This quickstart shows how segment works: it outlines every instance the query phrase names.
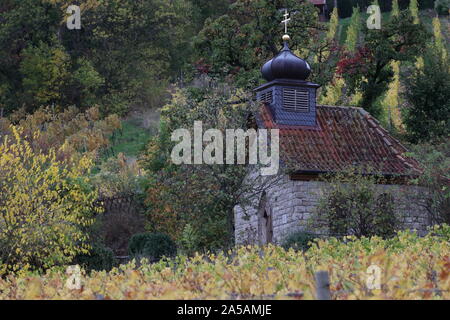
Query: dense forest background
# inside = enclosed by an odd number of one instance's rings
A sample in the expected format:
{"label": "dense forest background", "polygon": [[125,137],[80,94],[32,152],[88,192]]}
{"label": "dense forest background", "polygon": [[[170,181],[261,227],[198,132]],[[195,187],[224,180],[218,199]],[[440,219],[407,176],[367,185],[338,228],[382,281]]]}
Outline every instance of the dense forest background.
{"label": "dense forest background", "polygon": [[[308,1],[192,1],[188,0],[162,1],[106,1],[94,0],[77,2],[63,0],[23,1],[5,0],[0,6],[0,106],[5,116],[17,110],[32,112],[45,105],[64,111],[69,105],[84,109],[97,105],[103,114],[125,115],[136,107],[160,108],[166,101],[169,86],[190,84],[201,73],[222,79],[232,77],[235,86],[250,89],[260,82],[259,67],[279,50],[280,44],[282,8],[289,7],[297,15],[290,27],[294,38],[293,47],[313,64],[313,80],[324,86],[332,80],[344,46],[348,52],[356,51],[364,42],[363,22],[366,8],[373,0],[328,1],[330,18],[336,3],[340,22],[329,25],[317,23],[317,12]],[[67,7],[74,4],[81,6],[82,30],[70,30],[66,27]],[[435,13],[435,0],[412,1],[420,12],[429,12],[422,21],[432,31],[431,19]],[[386,21],[392,8],[392,0],[379,2]],[[410,0],[399,0],[396,10],[411,9]],[[447,40],[446,25],[441,26],[443,40]],[[355,16],[355,9],[358,5],[362,16]],[[323,38],[329,27],[336,29],[328,31],[327,42]],[[381,112],[374,111],[375,115],[381,118]],[[329,40],[338,40],[334,44]]]}
{"label": "dense forest background", "polygon": [[[207,17],[222,14],[226,8],[223,1],[109,1],[8,1],[0,3],[1,52],[0,57],[1,70],[0,105],[9,113],[22,107],[28,112],[32,112],[42,105],[54,105],[64,108],[72,104],[82,108],[98,104],[105,113],[126,113],[131,103],[157,107],[160,103],[160,97],[170,81],[174,81],[192,60],[192,39],[198,33]],[[66,27],[67,7],[74,4],[81,6],[82,30],[70,30]]]}

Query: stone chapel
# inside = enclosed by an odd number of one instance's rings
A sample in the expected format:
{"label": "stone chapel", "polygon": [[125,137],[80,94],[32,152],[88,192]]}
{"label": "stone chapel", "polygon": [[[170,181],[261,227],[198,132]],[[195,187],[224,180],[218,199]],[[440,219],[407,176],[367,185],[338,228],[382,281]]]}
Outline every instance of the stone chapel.
{"label": "stone chapel", "polygon": [[420,173],[420,167],[414,160],[405,156],[407,149],[384,129],[377,120],[362,108],[318,105],[316,101],[316,92],[320,86],[307,80],[311,72],[310,65],[291,51],[288,44],[289,36],[284,35],[284,46],[279,54],[264,65],[261,70],[266,83],[255,89],[260,106],[259,112],[254,115],[256,129],[280,129],[280,155],[281,165],[285,162],[295,163],[296,172],[281,176],[276,184],[267,188],[249,205],[235,207],[235,234],[236,244],[254,244],[281,243],[287,235],[302,228],[300,223],[307,220],[317,207],[321,193],[327,186],[326,182],[319,181],[319,177],[324,174],[340,172],[351,166],[371,167],[377,174],[381,173],[393,184],[377,186],[383,190],[389,190],[395,195],[396,209],[402,220],[404,227],[424,232],[429,224],[425,209],[409,198],[425,192],[421,188],[408,185],[408,181]]}

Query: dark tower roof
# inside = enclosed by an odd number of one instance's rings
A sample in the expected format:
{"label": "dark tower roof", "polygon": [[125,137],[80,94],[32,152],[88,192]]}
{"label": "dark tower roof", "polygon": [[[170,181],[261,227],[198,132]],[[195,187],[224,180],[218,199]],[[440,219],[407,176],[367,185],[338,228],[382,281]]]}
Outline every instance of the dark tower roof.
{"label": "dark tower roof", "polygon": [[263,66],[261,71],[263,76],[268,82],[255,89],[258,100],[266,102],[272,110],[273,119],[276,123],[281,125],[304,126],[314,127],[317,125],[316,112],[316,102],[317,90],[320,86],[306,80],[311,73],[310,65],[304,60],[298,57],[289,49],[288,42],[290,39],[288,35],[283,35],[284,46],[278,55],[269,61]]}
{"label": "dark tower roof", "polygon": [[309,64],[304,60],[296,56],[290,49],[287,42],[286,40],[283,48],[278,55],[263,65],[261,72],[264,78],[269,82],[278,79],[306,80],[309,76],[311,72],[311,68]]}

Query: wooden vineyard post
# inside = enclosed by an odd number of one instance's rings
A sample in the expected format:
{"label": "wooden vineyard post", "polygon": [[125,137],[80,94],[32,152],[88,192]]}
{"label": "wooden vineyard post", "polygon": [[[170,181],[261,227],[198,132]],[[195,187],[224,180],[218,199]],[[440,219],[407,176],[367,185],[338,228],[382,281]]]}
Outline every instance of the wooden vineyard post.
{"label": "wooden vineyard post", "polygon": [[317,300],[331,300],[330,287],[330,283],[329,276],[328,272],[324,271],[320,271],[315,274],[316,290],[316,296]]}

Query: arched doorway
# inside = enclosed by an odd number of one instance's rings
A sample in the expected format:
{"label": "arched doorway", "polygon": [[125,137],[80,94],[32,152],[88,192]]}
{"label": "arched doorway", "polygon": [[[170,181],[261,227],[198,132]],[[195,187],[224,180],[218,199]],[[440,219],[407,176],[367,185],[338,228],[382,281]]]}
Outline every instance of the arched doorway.
{"label": "arched doorway", "polygon": [[273,220],[272,211],[269,204],[267,200],[267,195],[264,193],[261,198],[258,216],[259,245],[265,245],[273,242]]}

